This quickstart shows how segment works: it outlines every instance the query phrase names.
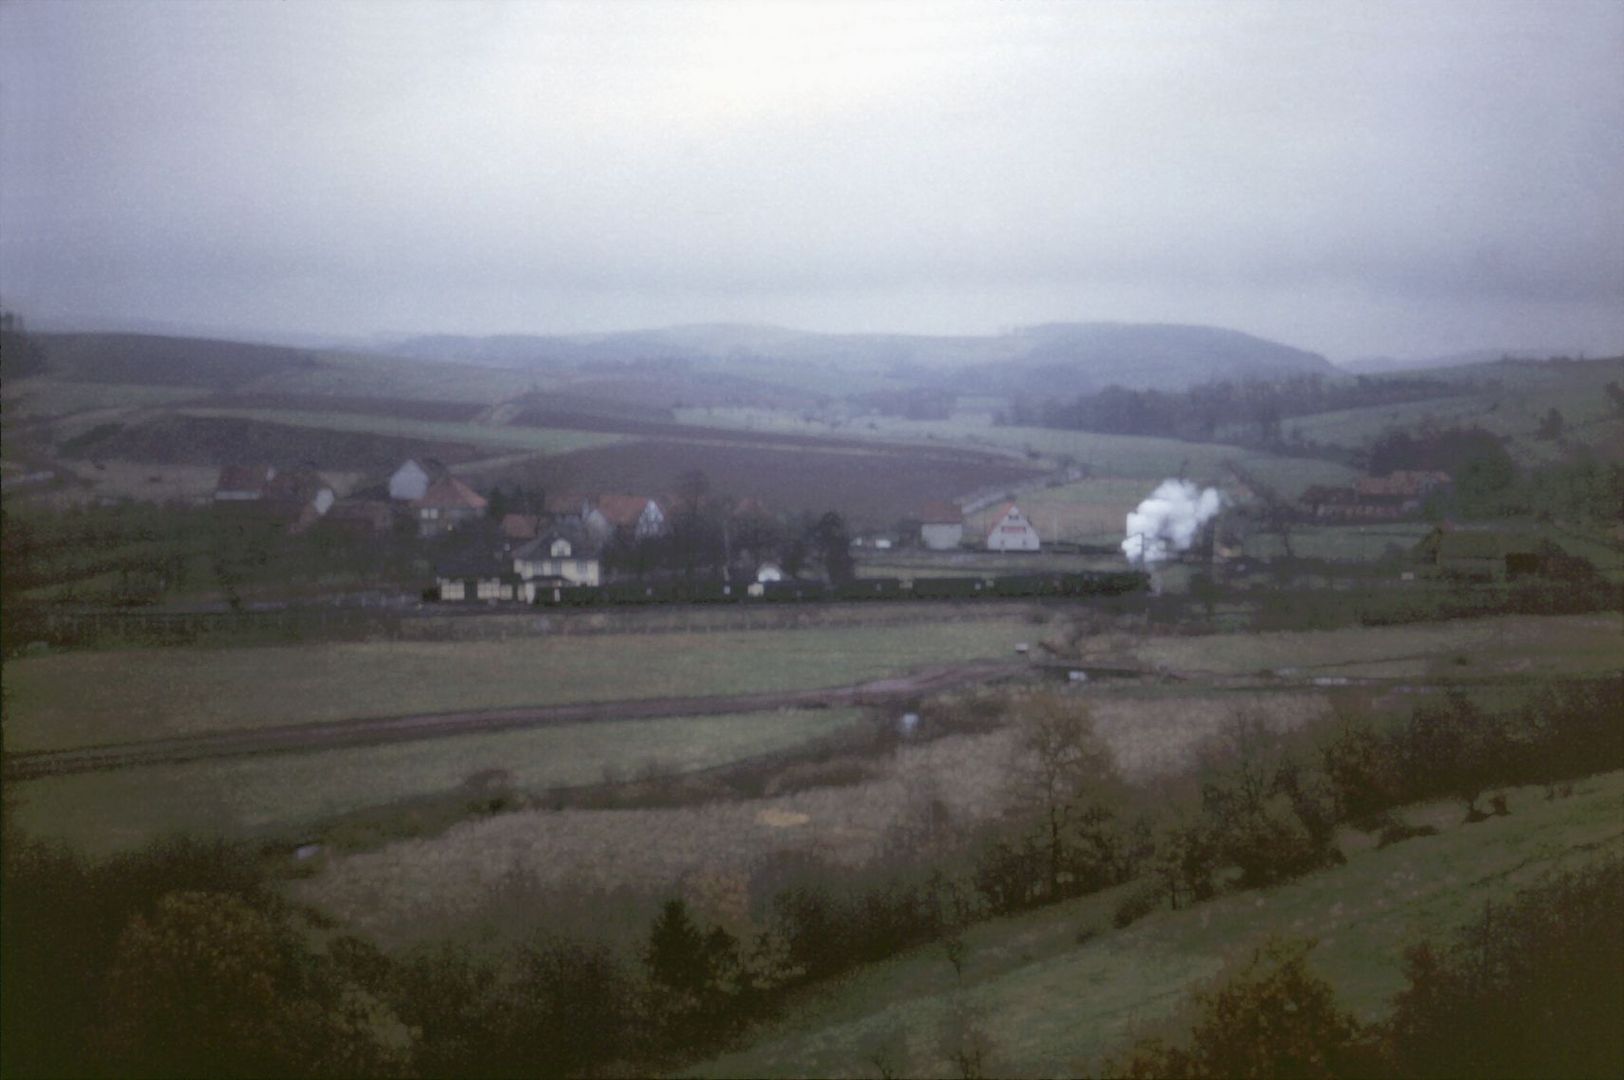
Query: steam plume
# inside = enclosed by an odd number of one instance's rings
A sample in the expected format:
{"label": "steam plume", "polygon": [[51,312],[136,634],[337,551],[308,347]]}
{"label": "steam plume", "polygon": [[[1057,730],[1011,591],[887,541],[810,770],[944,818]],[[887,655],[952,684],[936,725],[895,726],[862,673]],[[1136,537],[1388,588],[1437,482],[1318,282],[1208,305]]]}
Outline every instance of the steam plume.
{"label": "steam plume", "polygon": [[1187,550],[1194,541],[1201,527],[1220,510],[1222,494],[1215,488],[1202,489],[1187,481],[1170,479],[1162,482],[1126,519],[1126,537],[1120,547],[1131,562],[1152,563],[1165,560],[1174,553]]}

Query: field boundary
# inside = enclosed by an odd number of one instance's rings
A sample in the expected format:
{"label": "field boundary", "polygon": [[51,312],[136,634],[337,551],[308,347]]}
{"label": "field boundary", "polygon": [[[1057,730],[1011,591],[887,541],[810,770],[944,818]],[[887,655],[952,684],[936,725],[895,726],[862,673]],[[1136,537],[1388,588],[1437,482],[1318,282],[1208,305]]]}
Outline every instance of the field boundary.
{"label": "field boundary", "polygon": [[3,771],[5,780],[23,780],[91,771],[275,753],[307,752],[544,726],[771,711],[779,709],[875,706],[908,701],[959,687],[1002,681],[1029,671],[1030,665],[1025,660],[976,662],[927,668],[913,673],[839,687],[736,695],[655,698],[411,715],[278,726],[239,732],[220,732],[55,751],[32,751],[7,755]]}

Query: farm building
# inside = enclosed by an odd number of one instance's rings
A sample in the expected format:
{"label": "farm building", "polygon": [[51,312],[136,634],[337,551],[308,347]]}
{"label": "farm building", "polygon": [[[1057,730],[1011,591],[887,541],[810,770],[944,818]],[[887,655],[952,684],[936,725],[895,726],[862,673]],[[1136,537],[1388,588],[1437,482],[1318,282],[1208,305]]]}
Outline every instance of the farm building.
{"label": "farm building", "polygon": [[408,502],[422,499],[433,483],[448,476],[447,471],[441,463],[431,458],[425,458],[420,461],[416,459],[408,459],[398,467],[388,480],[389,499]]}
{"label": "farm building", "polygon": [[1319,520],[1348,521],[1394,520],[1419,513],[1428,498],[1449,492],[1453,481],[1447,473],[1436,471],[1396,471],[1387,476],[1359,478],[1352,487],[1313,486],[1305,490],[1301,498],[1310,515]]}
{"label": "farm building", "polygon": [[1039,551],[1041,543],[1037,529],[1012,501],[1003,505],[994,513],[994,522],[986,537],[986,548],[990,551]]}
{"label": "farm building", "polygon": [[268,465],[228,466],[222,469],[213,498],[217,505],[238,506],[290,522],[295,529],[302,531],[326,514],[336,500],[336,493],[312,466],[304,465],[285,470]]}
{"label": "farm building", "polygon": [[[666,515],[656,500],[644,496],[617,494],[601,495],[596,502],[595,511],[612,531],[636,540],[648,539],[662,535],[667,531]],[[588,526],[593,525],[588,514]]]}
{"label": "farm building", "polygon": [[541,579],[551,579],[563,587],[596,586],[601,583],[600,561],[596,556],[589,553],[589,546],[578,530],[553,529],[517,549],[513,557],[513,571],[526,583]]}
{"label": "farm building", "polygon": [[516,599],[522,586],[515,575],[503,572],[502,568],[481,552],[471,552],[445,560],[436,566],[436,584],[439,599],[443,601],[461,601],[478,600],[491,602]]}
{"label": "farm building", "polygon": [[963,514],[959,507],[949,502],[939,501],[926,504],[920,511],[920,542],[927,550],[955,550],[962,544],[964,529]]}
{"label": "farm building", "polygon": [[360,535],[382,535],[391,531],[394,521],[394,509],[389,503],[381,500],[348,498],[335,503],[326,516],[327,525],[336,529]]}
{"label": "farm building", "polygon": [[1492,528],[1468,528],[1446,525],[1432,529],[1413,549],[1417,561],[1441,574],[1485,580],[1505,580],[1544,573],[1554,564],[1567,562],[1567,558],[1558,546],[1550,541],[1531,534]]}
{"label": "farm building", "polygon": [[425,538],[440,535],[477,518],[485,512],[487,501],[458,479],[447,476],[430,484],[423,496],[411,503],[417,518],[419,535]]}

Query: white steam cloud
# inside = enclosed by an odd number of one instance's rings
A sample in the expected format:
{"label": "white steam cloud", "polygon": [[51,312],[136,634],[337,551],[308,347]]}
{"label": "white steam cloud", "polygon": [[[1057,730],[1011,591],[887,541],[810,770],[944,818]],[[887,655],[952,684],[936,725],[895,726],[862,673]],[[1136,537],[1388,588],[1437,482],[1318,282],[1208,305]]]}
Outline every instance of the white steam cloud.
{"label": "white steam cloud", "polygon": [[1194,541],[1201,527],[1220,510],[1222,502],[1222,494],[1215,488],[1202,489],[1187,481],[1170,479],[1162,482],[1126,519],[1126,537],[1120,547],[1131,562],[1152,563],[1165,560],[1174,553],[1187,550]]}

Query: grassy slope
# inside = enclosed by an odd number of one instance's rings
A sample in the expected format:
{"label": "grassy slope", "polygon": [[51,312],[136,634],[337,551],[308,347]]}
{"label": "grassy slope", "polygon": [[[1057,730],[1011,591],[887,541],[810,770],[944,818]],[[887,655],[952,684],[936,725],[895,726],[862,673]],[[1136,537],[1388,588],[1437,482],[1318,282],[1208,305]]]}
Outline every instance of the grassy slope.
{"label": "grassy slope", "polygon": [[1524,465],[1559,459],[1565,450],[1560,443],[1533,437],[1546,413],[1554,407],[1564,416],[1568,440],[1614,454],[1624,445],[1624,422],[1619,421],[1603,388],[1608,381],[1624,381],[1624,361],[1612,360],[1577,364],[1545,364],[1497,363],[1414,373],[1461,383],[1466,392],[1461,397],[1336,412],[1289,420],[1286,427],[1300,429],[1309,440],[1347,446],[1364,445],[1390,426],[1413,428],[1430,417],[1441,424],[1477,425],[1508,439],[1511,453]]}
{"label": "grassy slope", "polygon": [[916,626],[513,640],[453,643],[354,643],[211,650],[162,649],[75,653],[13,661],[7,665],[7,749],[14,751],[53,749],[214,730],[377,716],[628,698],[739,693],[845,685],[928,664],[1004,655],[1031,630],[1013,619],[970,623],[923,623]]}
{"label": "grassy slope", "polygon": [[[1160,912],[1123,931],[1110,930],[1110,917],[1122,889],[1020,917],[981,924],[967,933],[964,977],[957,991],[994,1039],[991,1075],[1065,1075],[1085,1071],[1132,1038],[1175,1015],[1189,990],[1273,934],[1318,939],[1311,962],[1336,988],[1344,1004],[1366,1019],[1376,1019],[1402,984],[1402,948],[1467,922],[1491,899],[1502,899],[1546,870],[1624,848],[1624,774],[1612,773],[1583,782],[1572,799],[1546,803],[1538,787],[1511,792],[1511,817],[1462,826],[1458,803],[1410,808],[1406,817],[1440,827],[1440,834],[1376,851],[1360,833],[1347,837],[1348,864],[1273,890],[1239,893],[1180,912]],[[838,985],[806,995],[782,1022],[761,1032],[753,1045],[686,1071],[695,1076],[873,1075],[872,1047],[888,1041],[907,1047],[896,1063],[898,1075],[946,1075],[951,1071],[937,1044],[937,1033],[955,995],[955,977],[940,948],[932,945],[864,969]],[[1100,936],[1078,945],[1081,930],[1097,930]]]}
{"label": "grassy slope", "polygon": [[345,813],[453,790],[482,770],[505,769],[515,790],[537,795],[553,787],[596,783],[611,768],[629,776],[650,763],[681,773],[781,750],[838,730],[856,721],[857,710],[818,710],[573,725],[295,755],[229,759],[39,779],[10,785],[18,826],[30,837],[63,843],[95,856],[134,848],[167,833],[236,838],[293,832]]}

